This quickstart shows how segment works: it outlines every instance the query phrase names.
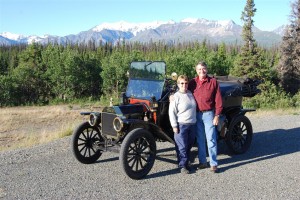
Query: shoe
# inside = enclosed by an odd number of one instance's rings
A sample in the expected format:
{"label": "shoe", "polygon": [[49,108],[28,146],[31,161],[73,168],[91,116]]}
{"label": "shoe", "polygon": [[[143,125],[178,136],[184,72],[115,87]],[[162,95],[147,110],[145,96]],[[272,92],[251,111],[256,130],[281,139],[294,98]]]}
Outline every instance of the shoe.
{"label": "shoe", "polygon": [[186,166],[186,168],[187,170],[191,172],[191,171],[195,170],[193,165],[189,164]]}
{"label": "shoe", "polygon": [[217,166],[213,166],[210,168],[211,172],[216,173],[218,173],[218,169]]}
{"label": "shoe", "polygon": [[187,168],[183,167],[182,167],[180,171],[181,171],[182,174],[189,174],[190,172]]}
{"label": "shoe", "polygon": [[197,167],[197,169],[204,169],[208,167],[207,163],[200,163]]}

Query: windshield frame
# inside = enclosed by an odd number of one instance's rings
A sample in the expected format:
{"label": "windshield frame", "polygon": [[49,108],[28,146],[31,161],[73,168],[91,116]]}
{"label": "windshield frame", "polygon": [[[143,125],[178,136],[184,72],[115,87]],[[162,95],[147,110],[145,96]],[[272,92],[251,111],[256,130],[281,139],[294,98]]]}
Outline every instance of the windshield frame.
{"label": "windshield frame", "polygon": [[163,61],[136,61],[131,63],[130,68],[129,75],[129,79],[126,91],[126,96],[132,98],[145,99],[149,99],[155,97],[156,100],[160,100],[164,89],[165,81],[166,67],[166,63]]}
{"label": "windshield frame", "polygon": [[129,75],[129,79],[141,79],[160,80],[165,80],[166,72],[166,63],[163,61],[135,61],[130,64]]}

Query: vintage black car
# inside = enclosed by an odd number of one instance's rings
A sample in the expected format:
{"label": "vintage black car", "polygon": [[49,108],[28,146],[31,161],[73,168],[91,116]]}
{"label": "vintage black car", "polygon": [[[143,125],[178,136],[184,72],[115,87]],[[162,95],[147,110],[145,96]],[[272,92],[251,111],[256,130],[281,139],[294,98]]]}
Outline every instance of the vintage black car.
{"label": "vintage black car", "polygon": [[[166,77],[166,64],[162,61],[140,61],[130,63],[129,77],[127,89],[122,95],[120,105],[115,105],[104,107],[101,111],[83,112],[80,114],[89,116],[89,120],[79,125],[74,132],[72,136],[72,151],[77,160],[85,164],[93,163],[98,160],[102,153],[109,151],[115,151],[119,152],[119,158],[121,166],[126,175],[133,179],[140,179],[147,175],[153,166],[156,155],[156,142],[169,142],[174,144],[174,135],[169,120],[168,112],[169,104],[169,96],[177,90],[177,86],[176,82],[177,76],[174,72],[170,77]],[[219,139],[225,139],[228,148],[234,153],[239,154],[247,151],[251,143],[253,133],[251,123],[244,113],[250,111],[254,111],[254,109],[242,109],[242,97],[251,97],[260,92],[257,88],[259,81],[254,81],[250,79],[245,80],[226,77],[216,77],[220,83],[220,87],[223,99],[224,108],[220,120],[218,127]]]}

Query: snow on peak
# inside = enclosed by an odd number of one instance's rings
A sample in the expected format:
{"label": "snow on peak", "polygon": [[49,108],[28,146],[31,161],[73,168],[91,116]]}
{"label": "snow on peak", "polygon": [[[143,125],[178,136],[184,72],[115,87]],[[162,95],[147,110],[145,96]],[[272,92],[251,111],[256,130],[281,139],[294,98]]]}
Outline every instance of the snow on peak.
{"label": "snow on peak", "polygon": [[11,40],[19,40],[25,38],[25,36],[21,35],[8,32],[2,32],[0,35]]}
{"label": "snow on peak", "polygon": [[198,18],[186,18],[182,20],[181,21],[181,22],[194,23],[196,23],[198,20]]}
{"label": "snow on peak", "polygon": [[231,20],[209,20],[205,19],[201,18],[203,19],[198,19],[196,23],[203,24],[210,27],[219,28],[224,28],[226,30],[230,30],[235,26],[235,22]]}
{"label": "snow on peak", "polygon": [[191,24],[198,23],[209,25],[220,26],[226,27],[231,26],[235,24],[232,20],[209,20],[202,18],[186,18],[182,20],[179,22],[193,23]]}
{"label": "snow on peak", "polygon": [[129,31],[133,33],[135,36],[138,32],[143,31],[149,29],[154,29],[158,27],[163,24],[172,24],[176,22],[172,21],[165,22],[161,21],[157,21],[141,23],[131,23],[124,21],[118,21],[120,22],[108,23],[103,23],[99,25],[92,28],[92,31],[99,32],[105,29],[110,30],[116,30],[125,31],[123,32]]}
{"label": "snow on peak", "polygon": [[39,42],[44,39],[48,37],[49,36],[43,36],[41,37],[33,35],[28,37],[27,36],[27,40],[29,44],[33,43],[34,42]]}
{"label": "snow on peak", "polygon": [[24,41],[28,43],[29,44],[33,43],[34,42],[39,42],[44,39],[49,37],[49,35],[39,36],[34,35],[26,36],[12,33],[8,32],[2,32],[4,33],[0,33],[0,36],[2,36],[11,40],[17,41],[21,41],[25,42]]}
{"label": "snow on peak", "polygon": [[222,26],[231,26],[235,24],[232,20],[219,20],[218,23],[219,24]]}

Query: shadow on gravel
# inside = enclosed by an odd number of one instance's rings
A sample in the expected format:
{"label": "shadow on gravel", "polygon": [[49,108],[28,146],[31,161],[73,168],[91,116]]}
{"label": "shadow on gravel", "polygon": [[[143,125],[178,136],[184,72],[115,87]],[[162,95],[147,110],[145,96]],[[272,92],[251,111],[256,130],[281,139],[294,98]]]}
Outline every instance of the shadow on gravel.
{"label": "shadow on gravel", "polygon": [[[293,129],[278,129],[274,130],[255,133],[253,137],[252,143],[249,150],[245,153],[240,155],[232,155],[230,154],[224,141],[223,140],[218,143],[218,154],[224,154],[231,156],[224,159],[220,159],[219,162],[220,167],[219,170],[219,174],[229,169],[256,162],[261,162],[259,161],[270,159],[300,151],[300,128],[295,128]],[[163,171],[156,173],[147,175],[145,179],[158,178],[156,177],[168,176],[173,174],[180,173],[176,167],[177,163],[175,148],[171,148],[159,149],[157,152],[157,160],[174,164],[174,169]],[[191,157],[193,162],[197,156],[197,149],[192,149]],[[221,167],[225,164],[229,166]]]}
{"label": "shadow on gravel", "polygon": [[[289,129],[278,129],[274,130],[255,133],[253,137],[252,143],[249,150],[245,153],[240,155],[231,155],[228,151],[227,147],[223,139],[218,144],[218,155],[223,154],[231,156],[219,160],[219,174],[229,169],[252,163],[274,158],[281,156],[286,155],[300,151],[300,126],[299,128]],[[174,168],[169,170],[162,171],[157,173],[147,175],[145,178],[148,179],[171,175],[179,173],[177,166],[177,160],[176,156],[175,147],[171,147],[167,148],[159,149],[157,151],[156,160],[159,161],[166,162],[174,164]],[[197,148],[193,148],[191,154],[191,162],[194,163],[197,156]],[[97,163],[109,162],[118,160],[120,158],[118,157],[114,157],[102,160],[98,160]],[[229,165],[224,167],[221,166],[227,164],[225,165]]]}
{"label": "shadow on gravel", "polygon": [[[232,155],[232,157],[220,160],[219,162],[220,166],[220,172],[223,172],[229,169],[256,162],[294,153],[300,151],[300,128],[295,128],[293,129],[278,129],[274,130],[255,133],[253,137],[252,143],[249,150],[245,154],[237,155]],[[224,150],[226,155],[227,154],[225,145],[219,150]],[[229,166],[222,167],[223,164],[229,164]],[[223,151],[219,153],[224,153]]]}
{"label": "shadow on gravel", "polygon": [[115,157],[106,159],[101,159],[101,158],[100,156],[99,160],[98,160],[94,163],[99,163],[110,162],[114,161],[119,160],[119,157]]}
{"label": "shadow on gravel", "polygon": [[174,168],[169,170],[162,171],[157,173],[147,175],[145,178],[146,179],[156,178],[159,177],[168,176],[170,175],[179,173],[179,171],[177,167],[177,159],[175,149],[175,147],[170,147],[172,148],[158,149],[157,151],[156,160],[159,161],[166,162],[174,164]]}
{"label": "shadow on gravel", "polygon": [[176,167],[177,163],[177,159],[175,149],[175,147],[170,147],[172,148],[161,149],[157,150],[157,152],[156,159],[164,162],[167,162],[175,164]]}
{"label": "shadow on gravel", "polygon": [[[157,152],[156,156],[156,160],[160,160],[165,162],[174,163],[172,164],[177,164],[175,150],[175,148],[171,147],[173,148],[158,149]],[[101,159],[101,156],[95,163],[111,162],[114,161],[119,160],[119,153],[118,156],[106,159]],[[114,152],[108,152],[111,153],[116,153]],[[167,158],[168,157],[170,158]]]}

